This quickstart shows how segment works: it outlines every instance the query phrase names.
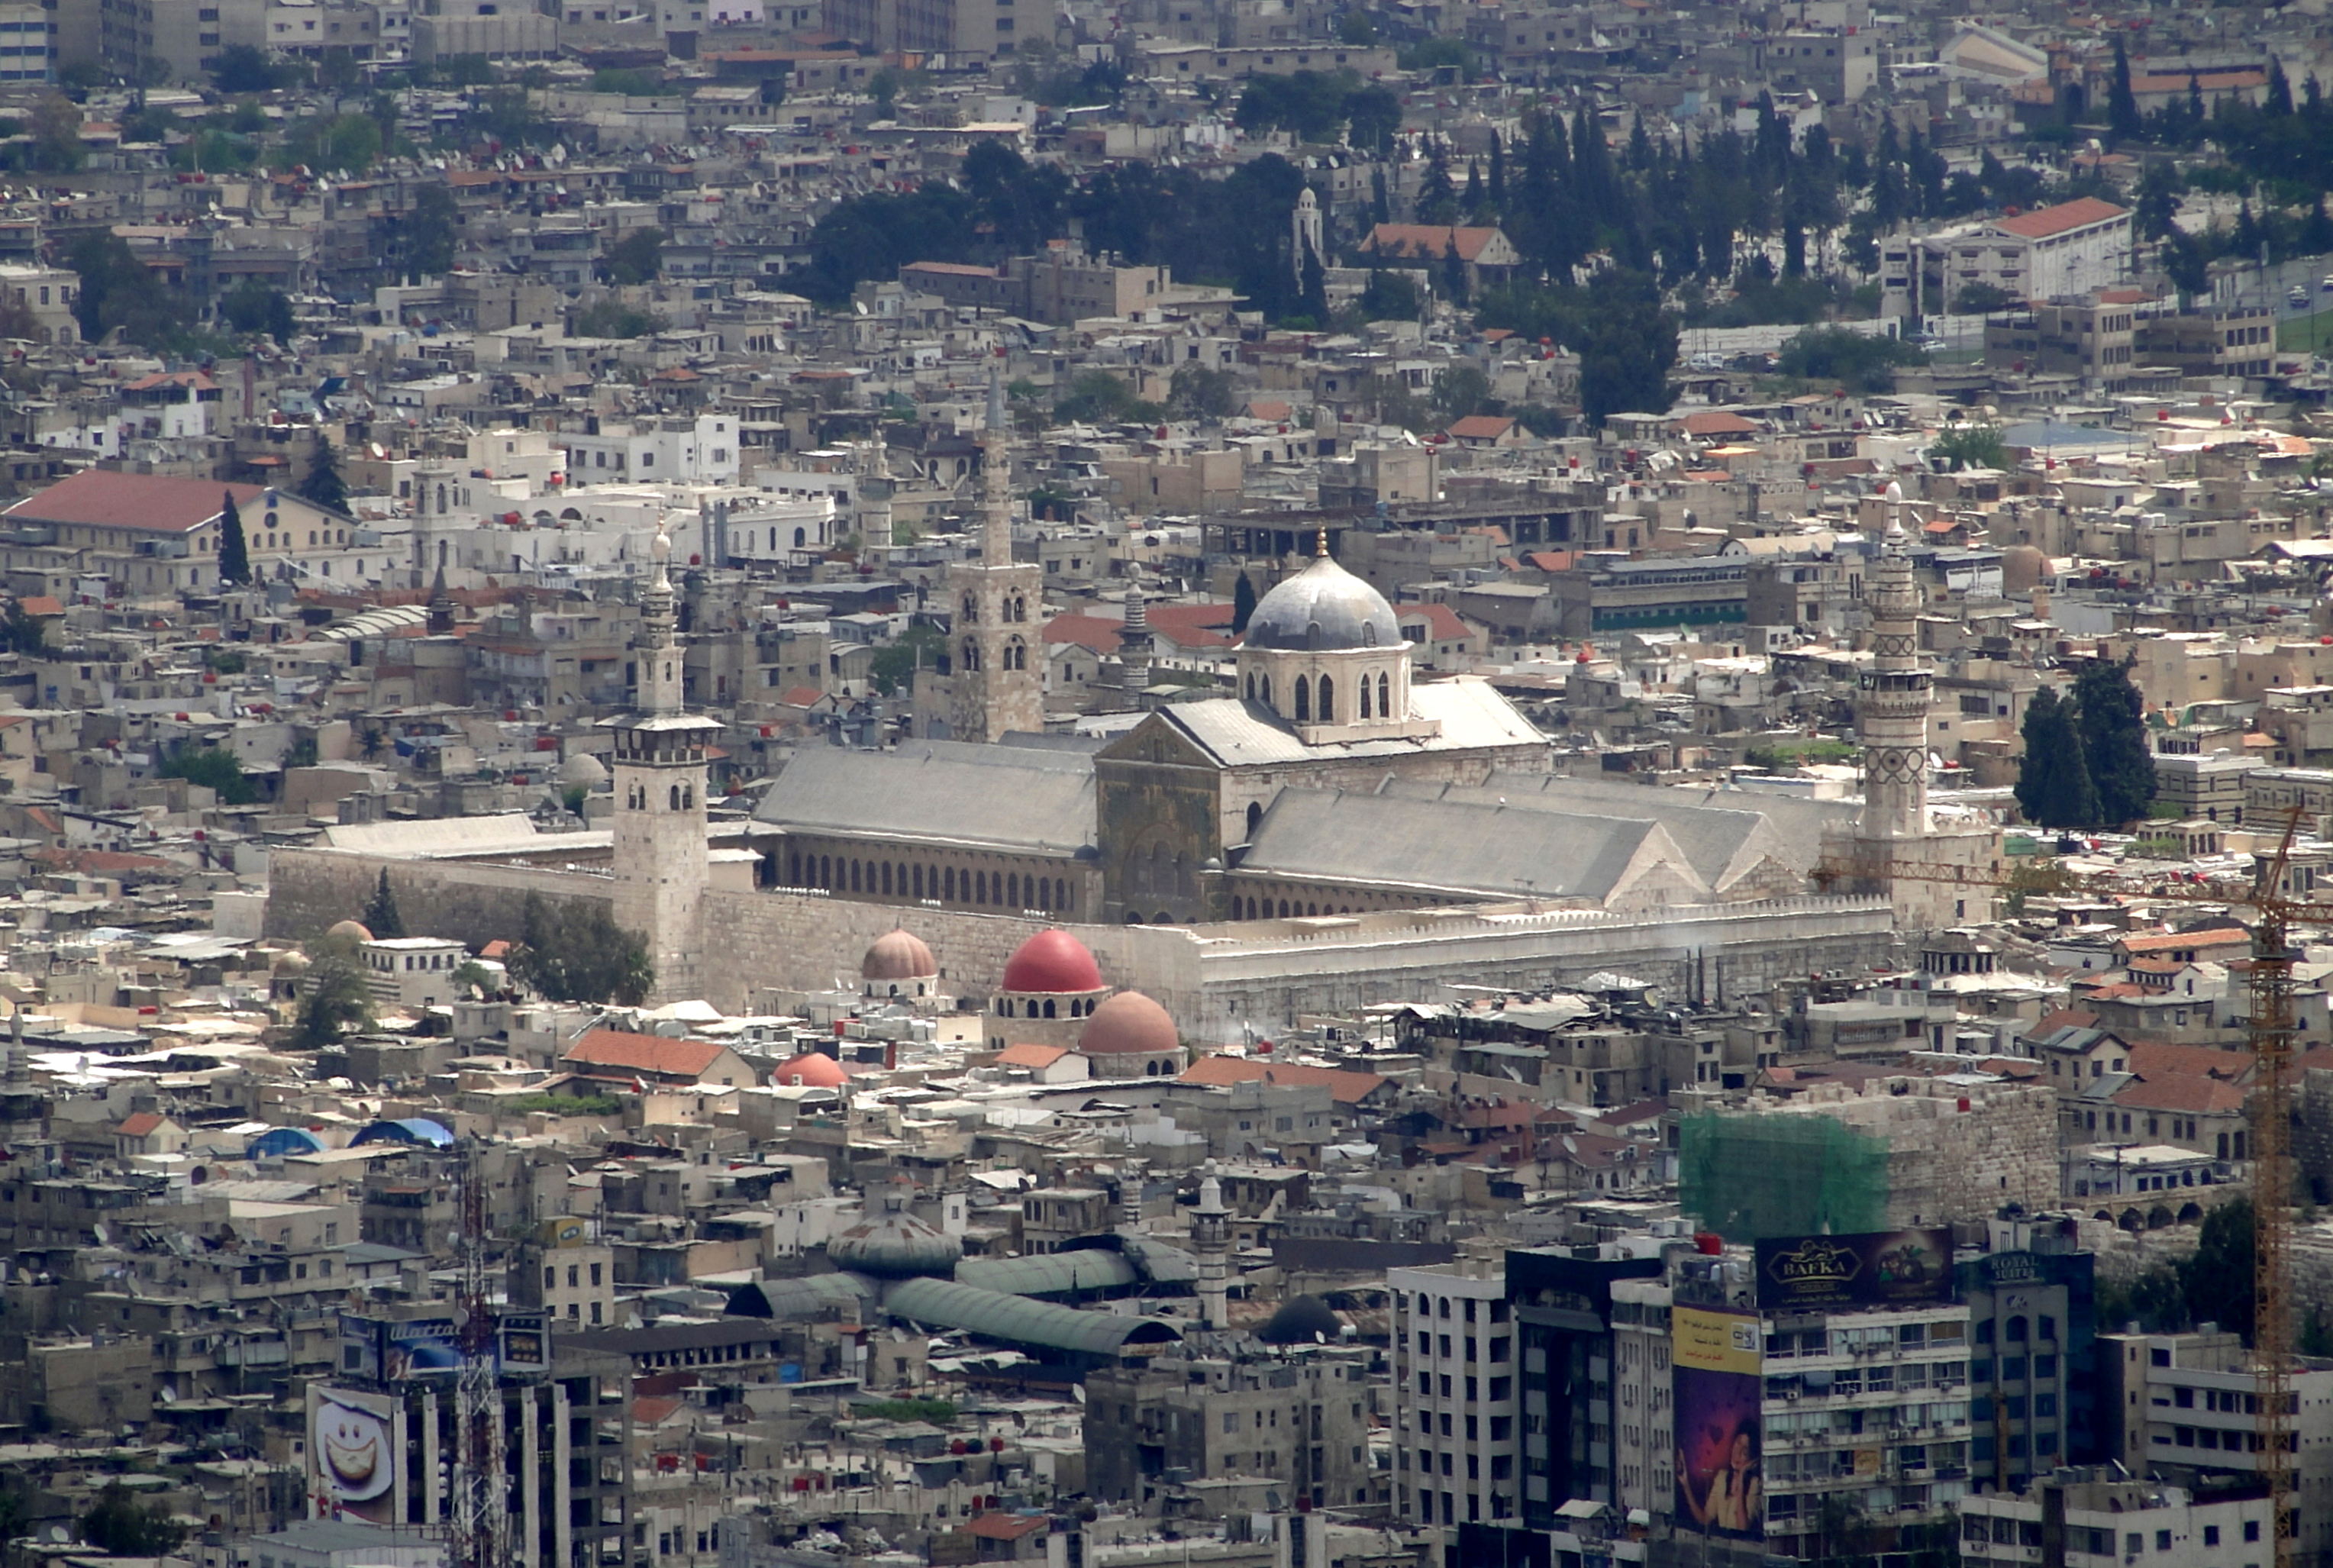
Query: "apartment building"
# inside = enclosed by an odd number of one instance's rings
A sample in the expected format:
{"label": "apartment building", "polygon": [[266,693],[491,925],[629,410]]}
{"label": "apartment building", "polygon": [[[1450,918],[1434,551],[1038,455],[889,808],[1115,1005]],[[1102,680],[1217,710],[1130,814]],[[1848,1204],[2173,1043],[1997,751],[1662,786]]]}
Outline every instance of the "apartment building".
{"label": "apartment building", "polygon": [[2050,1526],[2057,1526],[2066,1568],[2107,1568],[2111,1563],[2155,1568],[2261,1568],[2272,1558],[2273,1538],[2264,1486],[2186,1488],[2098,1468],[2059,1472],[2023,1496],[1998,1493],[1963,1498],[1960,1506],[1960,1557],[1965,1568],[1994,1568],[1998,1564],[2031,1563],[2044,1554]]}
{"label": "apartment building", "polygon": [[1352,1348],[1297,1348],[1266,1356],[1097,1370],[1087,1376],[1085,1424],[1089,1489],[1098,1497],[1150,1504],[1163,1488],[1195,1477],[1255,1477],[1288,1486],[1305,1506],[1348,1507],[1377,1502],[1368,1455],[1369,1399],[1367,1358]]}
{"label": "apartment building", "polygon": [[1394,1515],[1402,1520],[1443,1526],[1516,1519],[1521,1512],[1519,1458],[1516,1329],[1504,1269],[1493,1259],[1467,1258],[1453,1264],[1388,1270],[1387,1287],[1393,1301],[1395,1427]]}

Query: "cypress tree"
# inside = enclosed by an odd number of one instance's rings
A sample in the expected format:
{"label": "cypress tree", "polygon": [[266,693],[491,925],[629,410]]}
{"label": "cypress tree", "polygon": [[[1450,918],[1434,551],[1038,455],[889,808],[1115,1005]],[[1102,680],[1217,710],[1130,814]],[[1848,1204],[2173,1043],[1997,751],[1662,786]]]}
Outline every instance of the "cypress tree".
{"label": "cypress tree", "polygon": [[347,496],[346,486],[338,469],[336,455],[329,438],[320,432],[308,472],[302,481],[298,493],[302,498],[335,512],[345,512]]}
{"label": "cypress tree", "polygon": [[2115,43],[2113,72],[2109,87],[2107,111],[2110,130],[2117,139],[2135,139],[2141,135],[2142,124],[2132,89],[2129,62],[2122,39],[2117,38]]}
{"label": "cypress tree", "polygon": [[251,575],[245,534],[233,495],[228,491],[225,495],[218,557],[219,576],[228,584],[248,583]]}
{"label": "cypress tree", "polygon": [[1232,633],[1236,636],[1244,632],[1256,607],[1257,595],[1251,579],[1243,572],[1235,580],[1233,602]]}
{"label": "cypress tree", "polygon": [[2108,825],[2120,825],[2147,818],[2157,790],[2156,774],[2146,731],[2141,696],[2129,678],[2129,664],[2098,659],[2085,667],[2077,677],[2075,694],[2081,748],[2098,798],[2098,821]]}
{"label": "cypress tree", "polygon": [[2072,704],[2060,701],[2053,689],[2043,687],[2030,706],[2021,726],[2024,750],[2013,794],[2025,817],[2038,826],[2053,829],[2093,825],[2098,820],[2097,796],[2072,717]]}
{"label": "cypress tree", "polygon": [[365,909],[362,922],[377,939],[384,940],[403,938],[408,934],[385,869],[380,871],[375,893]]}

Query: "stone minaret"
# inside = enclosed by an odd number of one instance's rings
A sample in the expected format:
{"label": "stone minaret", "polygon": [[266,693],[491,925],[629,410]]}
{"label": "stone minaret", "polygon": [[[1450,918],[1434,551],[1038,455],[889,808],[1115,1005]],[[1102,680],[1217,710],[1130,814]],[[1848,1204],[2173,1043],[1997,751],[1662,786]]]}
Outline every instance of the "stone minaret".
{"label": "stone minaret", "polygon": [[1932,676],[1920,659],[1917,647],[1917,598],[1901,518],[1903,496],[1900,485],[1890,484],[1887,495],[1890,515],[1883,548],[1874,569],[1871,596],[1875,659],[1858,703],[1858,727],[1864,748],[1865,802],[1859,825],[1860,837],[1885,840],[1916,839],[1927,834],[1927,722],[1932,696]]}
{"label": "stone minaret", "polygon": [[704,901],[707,884],[706,746],[722,727],[716,720],[686,713],[683,702],[683,649],[676,635],[677,616],[668,568],[672,543],[660,525],[653,544],[653,576],[642,601],[641,626],[635,643],[636,710],[605,722],[613,733],[615,919],[618,925],[644,936],[657,973],[656,997],[666,1002],[703,996]]}
{"label": "stone minaret", "polygon": [[1129,580],[1125,600],[1125,611],[1119,644],[1118,678],[1124,710],[1140,707],[1142,696],[1148,687],[1155,644],[1147,628],[1146,600],[1139,584]]}
{"label": "stone minaret", "polygon": [[1041,568],[1013,563],[1009,434],[1001,378],[992,370],[982,467],[981,559],[950,566],[950,599],[956,623],[949,729],[956,740],[994,743],[1009,732],[1040,732],[1043,727]]}
{"label": "stone minaret", "polygon": [[1299,288],[1303,285],[1305,263],[1308,254],[1320,259],[1325,267],[1327,258],[1323,244],[1322,220],[1316,195],[1309,185],[1301,193],[1291,215],[1291,264]]}
{"label": "stone minaret", "polygon": [[1223,1202],[1219,1179],[1211,1174],[1202,1181],[1199,1200],[1190,1220],[1191,1246],[1197,1260],[1197,1292],[1205,1327],[1221,1330],[1228,1326],[1227,1303],[1231,1214]]}

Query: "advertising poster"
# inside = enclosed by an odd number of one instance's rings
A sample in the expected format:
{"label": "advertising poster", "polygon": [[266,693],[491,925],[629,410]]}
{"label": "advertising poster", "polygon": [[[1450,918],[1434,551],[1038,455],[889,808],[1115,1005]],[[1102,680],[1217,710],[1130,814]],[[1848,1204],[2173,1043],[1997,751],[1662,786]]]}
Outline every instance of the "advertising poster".
{"label": "advertising poster", "polygon": [[504,1313],[498,1321],[501,1365],[507,1371],[539,1371],[548,1366],[548,1342],[545,1319],[540,1313]]}
{"label": "advertising poster", "polygon": [[1762,1390],[1761,1321],[1752,1315],[1679,1306],[1672,1313],[1675,1429],[1677,1440],[1675,1511],[1678,1528],[1742,1540],[1763,1538],[1762,1435],[1759,1419]]}
{"label": "advertising poster", "polygon": [[1763,1309],[1895,1306],[1946,1302],[1952,1298],[1953,1255],[1950,1231],[1942,1229],[1908,1229],[1839,1236],[1802,1236],[1762,1240],[1756,1244],[1757,1303]]}
{"label": "advertising poster", "polygon": [[348,1519],[382,1525],[394,1523],[398,1415],[396,1402],[387,1396],[311,1384],[308,1389],[308,1462],[310,1492],[315,1517]]}
{"label": "advertising poster", "polygon": [[451,1316],[389,1322],[383,1323],[382,1379],[393,1384],[411,1378],[457,1374],[463,1359],[458,1329]]}

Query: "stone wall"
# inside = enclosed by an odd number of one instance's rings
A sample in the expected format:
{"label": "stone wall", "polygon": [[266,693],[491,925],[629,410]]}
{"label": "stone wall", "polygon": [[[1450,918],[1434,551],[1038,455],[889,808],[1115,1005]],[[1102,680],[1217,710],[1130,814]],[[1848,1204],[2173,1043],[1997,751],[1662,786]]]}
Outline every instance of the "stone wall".
{"label": "stone wall", "polygon": [[582,899],[612,904],[616,883],[605,874],[501,863],[422,860],[339,850],[285,849],[271,855],[264,933],[271,938],[312,940],[339,920],[360,918],[385,868],[409,933],[457,939],[475,948],[496,939],[515,940],[520,936],[524,899],[530,891],[553,900]]}
{"label": "stone wall", "polygon": [[[1613,971],[1719,1004],[1762,995],[1787,976],[1868,967],[1891,955],[1890,911],[1879,899],[1812,898],[1621,915],[1488,906],[1195,927],[1072,925],[1113,986],[1142,990],[1166,1006],[1190,1039],[1211,1044],[1275,1033],[1306,1014],[1344,1012],[1379,1003],[1449,1000],[1461,986],[1535,991],[1580,986],[1599,971]],[[984,1005],[1013,950],[1047,922],[1022,917],[870,903],[798,890],[708,891],[702,964],[706,1000],[727,1012],[747,1011],[765,989],[815,990],[855,983],[864,949],[880,934],[902,925],[929,943],[955,994]],[[341,850],[280,850],[273,859],[266,934],[303,939],[361,911],[385,866],[410,930],[477,945],[517,936],[525,895],[612,901],[616,884],[605,873],[482,861],[415,860]]]}

